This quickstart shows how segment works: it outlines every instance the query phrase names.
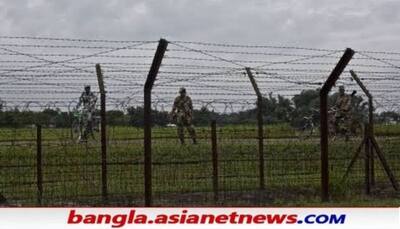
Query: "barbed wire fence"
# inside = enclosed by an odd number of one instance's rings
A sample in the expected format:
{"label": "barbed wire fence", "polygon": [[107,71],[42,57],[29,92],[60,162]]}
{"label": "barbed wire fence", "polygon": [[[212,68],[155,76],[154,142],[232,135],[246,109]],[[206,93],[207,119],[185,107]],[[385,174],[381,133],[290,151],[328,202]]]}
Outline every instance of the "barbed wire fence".
{"label": "barbed wire fence", "polygon": [[[145,135],[143,129],[127,125],[138,120],[125,120],[125,126],[107,126],[106,151],[106,173],[104,169],[101,141],[102,137],[98,134],[86,144],[78,144],[72,136],[71,128],[57,128],[55,124],[44,126],[39,132],[35,126],[1,128],[1,191],[10,203],[25,205],[194,205],[261,205],[289,203],[303,198],[305,202],[319,200],[321,179],[320,148],[317,136],[305,141],[299,141],[295,129],[283,127],[271,128],[268,120],[264,120],[265,127],[257,121],[258,98],[250,81],[248,67],[261,94],[261,99],[279,95],[289,99],[305,90],[319,90],[345,50],[257,45],[242,45],[177,41],[167,41],[168,44],[152,90],[151,110],[168,115],[180,87],[185,87],[192,99],[195,109],[209,112],[209,123],[215,120],[216,126],[195,126],[199,144],[180,146],[174,127],[152,126],[151,161],[145,161],[143,139]],[[31,111],[58,110],[68,122],[72,122],[72,112],[85,84],[89,84],[100,98],[95,65],[100,64],[104,78],[107,111],[118,110],[126,114],[130,108],[138,108],[144,106],[143,88],[156,51],[157,41],[124,41],[0,36],[0,97],[3,111]],[[345,85],[347,91],[361,91],[348,70],[355,71],[373,96],[376,111],[398,111],[397,77],[399,72],[400,53],[390,52],[357,51],[334,86]],[[339,181],[344,174],[362,137],[351,138],[350,143],[339,140],[330,142],[329,156],[332,197],[340,199],[347,195],[350,187],[354,196],[363,195],[364,161],[357,160],[345,182]],[[398,179],[400,166],[396,147],[398,143],[396,132],[389,137],[389,130],[382,129],[374,131],[393,173]],[[390,193],[384,169],[376,162],[374,173],[376,193]],[[254,110],[253,118],[243,121],[243,125],[228,125],[222,114],[228,114],[244,112]],[[145,180],[151,179],[150,188],[146,193]],[[130,112],[143,113],[139,108]],[[146,172],[146,163],[152,174]],[[153,124],[160,122],[154,118]],[[39,140],[41,147],[38,151]]]}

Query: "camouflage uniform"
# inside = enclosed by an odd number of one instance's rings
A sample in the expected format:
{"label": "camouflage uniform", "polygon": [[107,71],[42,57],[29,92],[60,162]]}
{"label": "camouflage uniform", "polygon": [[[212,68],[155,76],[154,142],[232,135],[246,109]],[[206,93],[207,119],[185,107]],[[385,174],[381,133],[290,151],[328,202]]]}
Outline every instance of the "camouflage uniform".
{"label": "camouflage uniform", "polygon": [[79,122],[81,126],[81,131],[83,128],[82,135],[80,136],[80,140],[85,140],[87,139],[87,135],[91,132],[93,120],[96,108],[97,97],[93,94],[95,93],[89,91],[89,93],[88,94],[86,91],[81,94],[77,107],[78,108],[82,106],[81,113],[81,118]]}
{"label": "camouflage uniform", "polygon": [[336,122],[337,124],[336,117],[336,111],[332,109],[331,108],[328,112],[328,131],[329,137],[335,137],[337,131],[336,130]]}
{"label": "camouflage uniform", "polygon": [[[340,93],[336,100],[335,104],[336,112],[335,116],[336,118],[336,129],[343,130],[348,134],[349,134],[351,117],[351,104],[352,100],[351,96],[344,93],[344,87],[340,87]],[[344,125],[341,129],[339,126],[341,118],[343,121],[343,125]]]}
{"label": "camouflage uniform", "polygon": [[184,144],[184,127],[186,127],[195,145],[197,143],[196,138],[196,134],[194,128],[192,124],[192,116],[193,108],[191,98],[185,94],[183,95],[181,94],[180,96],[176,97],[173,106],[173,108],[171,113],[174,119],[176,120],[177,126],[178,137],[179,137],[181,143]]}

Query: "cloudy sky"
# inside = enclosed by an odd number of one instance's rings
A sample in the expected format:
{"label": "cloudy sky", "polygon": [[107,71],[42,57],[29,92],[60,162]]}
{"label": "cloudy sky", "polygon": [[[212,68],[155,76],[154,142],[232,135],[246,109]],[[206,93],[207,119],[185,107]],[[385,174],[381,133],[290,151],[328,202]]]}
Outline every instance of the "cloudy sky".
{"label": "cloudy sky", "polygon": [[0,0],[0,35],[18,36],[22,35],[37,36],[133,40],[156,40],[161,37],[177,40],[224,42],[251,44],[294,45],[313,47],[340,48],[351,47],[355,49],[399,51],[398,40],[400,33],[400,0],[364,0],[360,1],[350,0],[201,0],[83,0],[76,1],[67,0]]}

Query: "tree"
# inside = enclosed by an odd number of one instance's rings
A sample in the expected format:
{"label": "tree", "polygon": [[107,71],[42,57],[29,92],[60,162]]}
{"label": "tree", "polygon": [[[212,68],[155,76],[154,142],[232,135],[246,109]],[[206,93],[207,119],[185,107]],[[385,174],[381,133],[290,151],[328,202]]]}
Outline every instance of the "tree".
{"label": "tree", "polygon": [[276,119],[280,121],[278,122],[286,122],[284,123],[290,122],[292,114],[294,110],[292,103],[289,99],[282,97],[284,96],[278,95],[278,101],[277,106],[275,112]]}
{"label": "tree", "polygon": [[142,107],[136,106],[138,107],[129,107],[127,110],[128,115],[129,125],[136,126],[140,126],[140,127],[144,125],[144,111],[143,107]]}
{"label": "tree", "polygon": [[208,125],[212,119],[218,119],[219,115],[215,112],[214,111],[210,111],[207,106],[203,106],[199,109],[201,110],[194,110],[193,113],[193,118],[194,116],[193,123],[195,125]]}
{"label": "tree", "polygon": [[392,111],[386,111],[377,115],[376,118],[378,122],[387,123],[396,122],[396,123],[400,122],[400,114],[396,112]]}
{"label": "tree", "polygon": [[304,90],[299,94],[294,96],[292,99],[294,106],[294,108],[292,114],[291,124],[296,127],[299,127],[304,125],[304,117],[308,116],[312,116],[314,122],[317,122],[319,119],[319,112],[315,112],[320,109],[319,108],[319,90]]}
{"label": "tree", "polygon": [[111,111],[107,111],[106,115],[107,117],[107,121],[108,125],[125,125],[127,124],[125,118],[125,116],[123,112],[118,110],[109,110]]}

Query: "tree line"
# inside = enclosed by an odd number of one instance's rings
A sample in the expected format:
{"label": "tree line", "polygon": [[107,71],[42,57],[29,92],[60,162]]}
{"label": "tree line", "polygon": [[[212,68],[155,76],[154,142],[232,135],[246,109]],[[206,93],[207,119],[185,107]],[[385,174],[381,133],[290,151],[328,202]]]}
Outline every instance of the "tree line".
{"label": "tree line", "polygon": [[[304,117],[312,117],[316,123],[319,121],[319,90],[305,90],[289,99],[279,95],[270,94],[262,100],[264,122],[270,124],[285,123],[289,123],[293,126],[298,127],[302,126],[304,121]],[[0,127],[22,127],[34,124],[41,124],[44,126],[62,128],[71,126],[73,117],[70,112],[61,111],[60,109],[46,109],[42,111],[22,111],[16,108],[10,110],[6,110],[0,105]],[[216,120],[221,124],[247,124],[256,123],[256,117],[257,111],[256,107],[238,112],[224,113],[219,113],[214,111],[208,107],[202,107],[193,111],[193,121],[194,125],[201,126],[208,125],[211,120]],[[125,126],[127,125],[139,127],[143,126],[143,107],[138,106],[128,108],[126,113],[118,110],[113,110],[107,111],[107,117],[108,125],[117,126]],[[353,114],[359,119],[366,120],[368,106],[361,96],[355,95],[352,100]],[[168,111],[161,111],[153,110],[152,112],[154,125],[160,126],[164,126],[172,122]],[[381,112],[375,116],[377,122],[400,122],[400,114],[396,112]],[[339,94],[335,93],[329,97],[329,102],[332,106]]]}

